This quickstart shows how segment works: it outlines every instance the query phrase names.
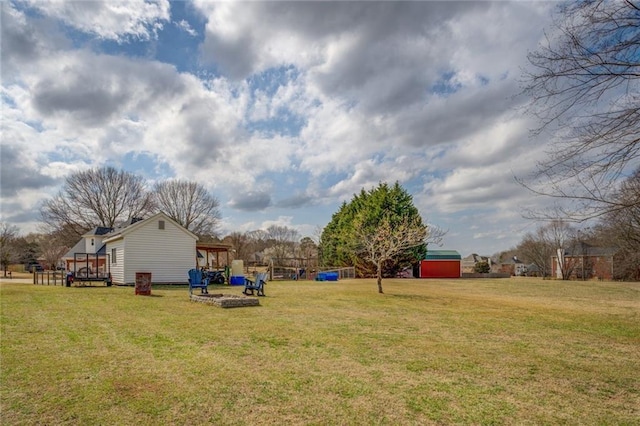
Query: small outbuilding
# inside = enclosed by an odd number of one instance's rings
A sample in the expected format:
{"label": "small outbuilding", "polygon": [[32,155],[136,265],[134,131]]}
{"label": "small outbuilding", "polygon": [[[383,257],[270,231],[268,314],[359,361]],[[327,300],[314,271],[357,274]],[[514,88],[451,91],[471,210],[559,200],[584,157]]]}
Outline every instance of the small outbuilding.
{"label": "small outbuilding", "polygon": [[[198,252],[196,248],[198,237],[162,212],[145,219],[133,218],[116,228],[98,227],[83,235],[81,240],[64,256],[67,270],[75,273],[77,277],[96,278],[110,275],[113,283],[117,285],[134,285],[138,273],[151,274],[152,283],[186,283],[188,278],[187,271],[198,266]],[[221,251],[228,248],[203,244],[204,250]]]}
{"label": "small outbuilding", "polygon": [[419,274],[419,278],[461,278],[461,256],[456,250],[428,250],[424,258],[420,263]]}
{"label": "small outbuilding", "polygon": [[145,219],[136,221],[122,228],[117,228],[105,236],[103,241],[106,245],[106,254],[109,255],[110,269],[114,284],[131,284],[136,282],[136,272],[152,273],[152,283],[181,283],[187,281],[187,271],[196,265],[196,242],[198,237],[179,224],[162,212]]}

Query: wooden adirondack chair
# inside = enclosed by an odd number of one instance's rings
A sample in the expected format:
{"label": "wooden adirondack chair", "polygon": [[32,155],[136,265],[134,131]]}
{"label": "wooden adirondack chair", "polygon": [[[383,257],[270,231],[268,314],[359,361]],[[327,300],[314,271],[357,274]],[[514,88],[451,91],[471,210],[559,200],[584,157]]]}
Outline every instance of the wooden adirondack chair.
{"label": "wooden adirondack chair", "polygon": [[207,289],[209,282],[209,278],[203,275],[202,271],[198,269],[192,269],[188,271],[189,279],[189,293],[192,294],[194,288],[200,288],[202,294],[208,294],[208,289]]}
{"label": "wooden adirondack chair", "polygon": [[267,277],[267,273],[257,273],[254,281],[245,278],[245,286],[242,294],[249,295],[254,295],[255,290],[257,296],[265,296],[264,290],[264,286],[266,283]]}

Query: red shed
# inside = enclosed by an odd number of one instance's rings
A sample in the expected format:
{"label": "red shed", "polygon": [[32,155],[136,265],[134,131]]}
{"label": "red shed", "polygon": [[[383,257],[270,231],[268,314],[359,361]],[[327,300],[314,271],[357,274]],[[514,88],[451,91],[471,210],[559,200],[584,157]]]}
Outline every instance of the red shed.
{"label": "red shed", "polygon": [[456,250],[428,250],[424,260],[420,261],[420,278],[461,278],[461,256]]}

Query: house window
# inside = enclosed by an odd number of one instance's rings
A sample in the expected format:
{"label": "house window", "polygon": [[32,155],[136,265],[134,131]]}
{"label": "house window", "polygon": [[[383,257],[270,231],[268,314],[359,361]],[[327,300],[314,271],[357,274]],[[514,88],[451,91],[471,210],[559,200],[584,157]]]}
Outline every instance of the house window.
{"label": "house window", "polygon": [[163,230],[165,229],[165,222],[164,220],[160,220],[158,223],[158,229]]}
{"label": "house window", "polygon": [[113,264],[117,264],[117,249],[115,248],[114,247],[111,251],[111,263]]}

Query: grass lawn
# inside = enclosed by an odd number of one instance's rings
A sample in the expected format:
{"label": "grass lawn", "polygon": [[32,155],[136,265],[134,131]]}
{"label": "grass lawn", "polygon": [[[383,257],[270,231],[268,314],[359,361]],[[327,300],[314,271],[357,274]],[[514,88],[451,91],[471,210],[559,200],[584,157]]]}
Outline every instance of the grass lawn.
{"label": "grass lawn", "polygon": [[[4,282],[0,285],[1,315],[1,424],[120,424],[143,425],[174,424],[350,424],[640,424],[640,283],[542,281],[533,279],[471,280],[383,280],[384,295],[377,294],[375,280],[346,280],[335,282],[269,282],[260,307],[226,309],[190,302],[186,287],[153,287],[152,296],[135,296],[132,287],[69,288]],[[213,287],[211,291],[240,295],[241,287]]]}

